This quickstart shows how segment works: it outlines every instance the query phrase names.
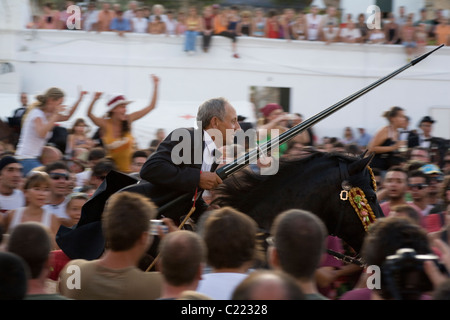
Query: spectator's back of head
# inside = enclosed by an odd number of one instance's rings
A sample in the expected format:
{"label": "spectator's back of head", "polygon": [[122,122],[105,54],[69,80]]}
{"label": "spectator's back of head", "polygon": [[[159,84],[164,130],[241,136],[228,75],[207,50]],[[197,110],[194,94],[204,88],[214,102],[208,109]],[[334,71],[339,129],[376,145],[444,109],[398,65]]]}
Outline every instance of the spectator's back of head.
{"label": "spectator's back of head", "polygon": [[315,271],[319,266],[322,256],[325,251],[326,244],[327,230],[323,222],[315,215],[308,211],[297,209],[292,209],[281,213],[275,220],[271,232],[273,238],[277,259],[282,270],[291,275],[297,279],[305,279],[310,280],[314,275]]}
{"label": "spectator's back of head", "polygon": [[234,291],[232,296],[232,300],[304,300],[305,298],[301,289],[296,283],[295,279],[282,271],[268,270],[264,270],[260,270],[254,271],[237,286]]}
{"label": "spectator's back of head", "polygon": [[196,233],[185,230],[179,230],[181,231],[172,232],[164,236],[159,246],[161,272],[166,282],[171,285],[176,286],[188,285],[197,279],[200,280],[202,271],[202,267],[205,260],[206,252],[206,248],[202,238]]}
{"label": "spectator's back of head", "polygon": [[212,211],[208,216],[204,222],[203,231],[203,235],[207,248],[207,263],[215,269],[228,268],[237,268],[241,267],[246,263],[253,261],[256,257],[257,251],[257,224],[253,219],[243,213],[236,210],[230,207],[224,207],[219,209]]}
{"label": "spectator's back of head", "polygon": [[155,218],[157,214],[157,210],[155,205],[150,199],[140,194],[124,191],[125,192],[116,193],[111,196],[106,203],[104,212],[102,216],[102,225],[105,238],[108,247],[113,251],[125,251],[131,249],[142,236],[143,233],[149,230],[150,226],[150,220]]}
{"label": "spectator's back of head", "polygon": [[51,249],[51,240],[50,231],[42,224],[35,222],[23,222],[14,227],[10,235],[8,242],[8,251],[16,254],[22,258],[27,264],[30,271],[31,279],[36,279],[40,277],[47,263]]}
{"label": "spectator's back of head", "polygon": [[13,253],[9,252],[4,252],[0,251],[0,300],[21,300],[25,298],[27,292],[28,270],[27,266],[24,260],[19,256]]}

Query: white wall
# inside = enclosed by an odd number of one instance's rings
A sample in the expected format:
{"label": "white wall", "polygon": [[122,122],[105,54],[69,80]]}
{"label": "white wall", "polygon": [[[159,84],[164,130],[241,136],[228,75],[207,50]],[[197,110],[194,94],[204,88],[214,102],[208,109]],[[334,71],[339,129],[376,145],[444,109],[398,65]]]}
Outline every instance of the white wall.
{"label": "white wall", "polygon": [[[0,93],[12,94],[10,103],[2,104],[0,114],[3,119],[11,114],[10,107],[16,107],[18,92],[25,91],[32,95],[42,92],[52,86],[59,86],[67,93],[67,103],[71,105],[77,94],[77,87],[93,92],[122,93],[136,102],[128,106],[131,111],[143,107],[149,100],[152,92],[149,74],[154,73],[161,77],[161,84],[157,109],[133,125],[141,146],[147,146],[157,128],[162,127],[170,130],[181,125],[195,125],[194,119],[186,120],[180,116],[188,115],[195,116],[199,104],[210,97],[225,96],[237,107],[238,114],[251,115],[251,106],[249,102],[251,86],[291,87],[291,111],[299,112],[308,118],[406,64],[406,56],[401,46],[329,44],[317,42],[291,41],[268,39],[240,38],[237,42],[241,59],[233,59],[230,40],[222,37],[214,37],[211,52],[188,56],[183,50],[183,37],[129,34],[124,39],[113,33],[87,33],[83,31],[69,31],[39,30],[14,32],[4,31],[0,33],[0,60],[10,61],[18,71],[13,74],[0,75]],[[386,123],[381,114],[394,105],[403,106],[411,118],[411,124],[415,127],[420,118],[430,113],[431,106],[450,108],[448,93],[450,81],[450,49],[444,47],[417,65],[407,70],[316,125],[316,132],[321,136],[342,136],[344,126],[366,127],[371,134]],[[71,120],[64,125],[69,126],[78,115],[85,117],[90,95]],[[438,119],[436,126],[450,127],[450,119]],[[105,111],[104,102],[100,101],[93,112],[101,114]],[[10,43],[16,48],[12,56],[10,50],[4,50],[3,43]]]}

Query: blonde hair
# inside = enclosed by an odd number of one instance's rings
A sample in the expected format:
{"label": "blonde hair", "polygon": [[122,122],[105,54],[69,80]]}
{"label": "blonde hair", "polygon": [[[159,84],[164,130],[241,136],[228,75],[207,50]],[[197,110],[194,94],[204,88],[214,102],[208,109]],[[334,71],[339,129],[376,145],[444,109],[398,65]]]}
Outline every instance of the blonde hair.
{"label": "blonde hair", "polygon": [[64,97],[65,96],[64,92],[60,89],[55,87],[51,87],[43,94],[37,95],[36,98],[37,101],[30,105],[27,109],[24,115],[22,121],[22,125],[26,118],[26,117],[30,111],[37,107],[41,109],[43,109],[46,105],[49,100],[56,100]]}

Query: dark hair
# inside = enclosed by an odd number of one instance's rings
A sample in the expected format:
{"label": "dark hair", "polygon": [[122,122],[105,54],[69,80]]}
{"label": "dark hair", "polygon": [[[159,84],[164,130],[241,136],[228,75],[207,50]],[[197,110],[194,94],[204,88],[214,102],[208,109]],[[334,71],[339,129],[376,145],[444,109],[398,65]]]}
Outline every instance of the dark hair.
{"label": "dark hair", "polygon": [[247,262],[252,261],[256,258],[257,248],[257,224],[252,218],[245,214],[230,207],[225,207],[212,211],[206,219],[204,223],[203,237],[207,247],[207,262],[214,268],[236,268],[241,266]]}
{"label": "dark hair", "polygon": [[404,109],[398,106],[394,106],[389,110],[383,113],[383,117],[384,117],[389,120],[397,116],[399,112],[404,110]]}
{"label": "dark hair", "polygon": [[150,226],[150,220],[157,216],[157,209],[153,202],[147,197],[141,194],[124,191],[112,195],[106,203],[104,212],[102,216],[102,225],[107,247],[113,251],[124,251],[132,248],[144,232],[148,231]]}
{"label": "dark hair", "polygon": [[16,254],[23,258],[29,268],[31,274],[31,278],[34,279],[38,278],[41,274],[48,260],[51,249],[51,240],[50,231],[40,223],[34,222],[23,222],[14,227],[10,235],[8,242],[8,251]]}
{"label": "dark hair", "polygon": [[58,161],[60,160],[53,162],[45,166],[44,171],[47,173],[49,173],[55,170],[59,170],[60,169],[68,171],[70,171],[69,167],[67,165],[64,161]]}
{"label": "dark hair", "polygon": [[179,286],[192,283],[199,271],[201,264],[205,261],[206,249],[203,239],[196,233],[185,230],[179,230],[181,231],[172,232],[166,235],[162,240],[159,246],[161,268],[161,272],[168,284]]}
{"label": "dark hair", "polygon": [[309,211],[297,209],[292,209],[283,212],[277,216],[272,227],[271,233],[274,238],[274,244],[278,254],[281,267],[284,271],[298,279],[300,278],[311,279],[319,265],[323,254],[325,252],[326,244],[327,230],[322,220]]}

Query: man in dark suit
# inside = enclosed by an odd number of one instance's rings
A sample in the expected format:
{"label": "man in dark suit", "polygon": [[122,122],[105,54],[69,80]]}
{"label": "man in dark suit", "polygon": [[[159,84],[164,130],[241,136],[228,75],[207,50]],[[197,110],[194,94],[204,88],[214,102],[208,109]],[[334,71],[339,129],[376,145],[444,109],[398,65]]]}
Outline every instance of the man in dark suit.
{"label": "man in dark suit", "polygon": [[[211,190],[218,186],[223,180],[214,172],[217,167],[215,152],[223,146],[233,143],[234,134],[240,127],[234,107],[225,98],[214,98],[205,102],[199,107],[197,115],[198,129],[188,128],[177,129],[170,133],[160,144],[157,149],[147,160],[140,172],[141,178],[149,183],[141,186],[146,189],[147,195],[160,207],[159,214],[173,219],[176,223],[180,216],[186,215],[194,204],[196,208],[192,217],[195,221],[208,206],[201,196],[203,190]],[[167,205],[182,195],[182,200],[166,209],[162,209],[161,206]]]}

